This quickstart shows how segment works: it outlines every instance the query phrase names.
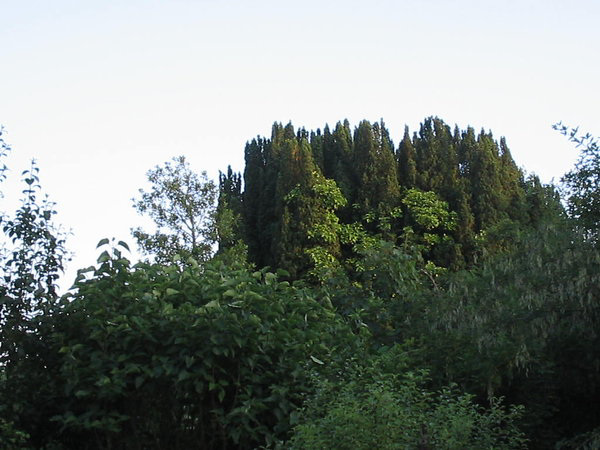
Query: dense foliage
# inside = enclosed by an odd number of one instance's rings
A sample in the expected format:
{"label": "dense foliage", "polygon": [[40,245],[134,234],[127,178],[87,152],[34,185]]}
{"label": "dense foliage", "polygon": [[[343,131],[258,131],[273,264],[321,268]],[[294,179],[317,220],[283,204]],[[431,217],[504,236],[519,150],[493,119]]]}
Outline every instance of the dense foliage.
{"label": "dense foliage", "polygon": [[487,409],[477,406],[471,395],[462,393],[454,386],[446,387],[435,393],[425,389],[426,375],[423,371],[411,371],[406,350],[397,346],[386,350],[364,362],[350,365],[334,380],[319,380],[317,390],[301,411],[301,422],[296,426],[289,447],[300,449],[326,448],[345,449],[385,449],[418,448],[453,449],[478,448],[514,449],[524,447],[526,440],[521,432],[515,427],[515,421],[520,415],[520,407],[504,408],[499,400],[494,400]]}
{"label": "dense foliage", "polygon": [[[247,144],[244,176],[229,169],[220,175],[218,185],[192,172],[182,156],[148,172],[150,186],[135,203],[136,210],[153,218],[158,230],[152,236],[138,228],[133,233],[148,259],[135,265],[129,260],[126,242],[102,239],[96,266],[80,270],[71,290],[59,297],[56,284],[67,255],[64,234],[53,223],[54,205],[41,197],[37,166],[24,172],[24,201],[14,214],[3,214],[2,279],[0,309],[0,447],[12,449],[232,449],[236,448],[353,449],[443,449],[596,448],[600,440],[600,378],[599,329],[600,255],[597,244],[597,168],[600,164],[596,141],[567,128],[560,129],[584,149],[578,165],[564,177],[565,211],[557,189],[525,175],[515,164],[504,139],[496,141],[490,132],[452,129],[437,118],[428,118],[412,136],[407,128],[396,148],[384,123],[363,121],[353,131],[347,121],[312,132],[275,123],[271,138],[258,137]],[[0,133],[0,158],[9,150]]]}
{"label": "dense foliage", "polygon": [[[69,393],[65,411],[53,418],[62,428],[62,435],[70,435],[77,448],[91,447],[124,448],[252,448],[264,443],[273,444],[287,435],[290,415],[300,403],[300,395],[307,390],[307,371],[315,362],[336,360],[357,346],[349,327],[308,293],[279,281],[274,273],[229,268],[216,261],[200,268],[193,260],[184,268],[141,264],[132,268],[116,248],[112,258],[105,252],[90,277],[78,282],[77,292],[63,299],[64,305],[56,314],[52,337],[60,355],[60,390]],[[92,431],[96,437],[92,443],[87,437]]]}
{"label": "dense foliage", "polygon": [[[352,132],[348,122],[338,123],[332,132],[327,125],[323,131],[308,132],[302,128],[295,133],[293,125],[274,124],[271,138],[257,138],[248,143],[245,151],[246,165],[244,173],[243,222],[251,260],[259,266],[270,265],[284,268],[294,274],[304,274],[307,270],[301,257],[312,245],[309,234],[302,231],[303,226],[310,229],[329,219],[319,217],[316,211],[326,206],[321,198],[310,198],[309,192],[321,177],[336,183],[343,197],[334,210],[341,224],[360,225],[370,232],[380,232],[388,240],[399,244],[418,235],[418,240],[426,246],[424,256],[437,265],[454,269],[472,265],[482,250],[477,238],[502,223],[509,223],[518,228],[535,224],[539,219],[536,203],[540,201],[533,193],[537,181],[535,177],[526,180],[522,172],[515,164],[504,139],[496,142],[491,134],[482,130],[478,135],[472,128],[462,131],[457,128],[453,130],[438,118],[427,118],[411,139],[407,128],[400,145],[396,149],[383,122],[371,123],[364,121]],[[295,188],[304,190],[294,206],[289,204],[287,197]],[[414,208],[418,205],[421,209],[431,206],[425,215]],[[293,247],[297,259],[287,261]],[[310,215],[301,213],[306,208],[316,212]]]}

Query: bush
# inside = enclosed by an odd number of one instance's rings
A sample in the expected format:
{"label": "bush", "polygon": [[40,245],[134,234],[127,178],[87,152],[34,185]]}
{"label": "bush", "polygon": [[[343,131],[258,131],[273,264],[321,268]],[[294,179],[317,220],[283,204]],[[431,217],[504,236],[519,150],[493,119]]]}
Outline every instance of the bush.
{"label": "bush", "polygon": [[132,267],[117,249],[114,254],[104,252],[89,279],[82,278],[76,286],[76,292],[65,298],[52,318],[53,327],[50,339],[60,357],[60,380],[53,391],[67,393],[60,401],[62,411],[51,419],[61,427],[60,439],[72,448],[253,448],[263,445],[274,445],[288,437],[292,414],[301,403],[301,394],[309,389],[308,372],[321,369],[354,348],[358,341],[344,322],[305,291],[278,280],[275,274],[264,271],[235,270],[216,263],[200,267],[192,261],[185,267],[142,264]]}
{"label": "bush", "polygon": [[431,449],[512,449],[525,447],[525,439],[515,424],[521,413],[521,407],[504,408],[499,399],[493,400],[487,410],[478,406],[471,395],[461,393],[454,387],[447,387],[438,392],[431,392],[426,389],[426,373],[422,371],[407,371],[406,354],[397,346],[366,367],[360,363],[350,367],[346,375],[334,380],[320,380],[315,395],[311,396],[300,413],[289,447],[293,449],[408,449],[412,448]]}
{"label": "bush", "polygon": [[18,449],[23,450],[27,448],[26,445],[29,436],[25,433],[15,428],[13,423],[8,422],[1,418],[0,419],[0,442],[2,443],[2,447],[6,450],[14,450]]}

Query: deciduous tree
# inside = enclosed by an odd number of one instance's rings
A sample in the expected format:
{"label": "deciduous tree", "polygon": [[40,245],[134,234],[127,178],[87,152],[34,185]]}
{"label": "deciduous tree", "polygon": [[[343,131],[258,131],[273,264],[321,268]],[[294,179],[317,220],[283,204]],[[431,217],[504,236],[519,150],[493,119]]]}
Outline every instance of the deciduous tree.
{"label": "deciduous tree", "polygon": [[178,156],[161,166],[157,166],[146,174],[152,188],[148,191],[140,189],[140,197],[134,200],[134,207],[140,214],[149,216],[158,227],[152,235],[141,228],[137,228],[131,231],[143,252],[161,262],[170,262],[176,254],[185,261],[189,256],[199,261],[205,261],[213,253],[213,246],[216,241],[215,224],[217,189],[214,183],[207,178],[206,171],[198,175],[193,171],[183,156]]}

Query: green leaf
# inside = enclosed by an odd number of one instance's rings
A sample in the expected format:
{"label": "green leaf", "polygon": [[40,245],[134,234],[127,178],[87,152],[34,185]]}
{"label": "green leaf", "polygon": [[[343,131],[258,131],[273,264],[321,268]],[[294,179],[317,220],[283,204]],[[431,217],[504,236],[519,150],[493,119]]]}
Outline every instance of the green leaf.
{"label": "green leaf", "polygon": [[126,249],[128,251],[130,251],[130,249],[127,243],[123,241],[119,241],[117,245],[122,247]]}
{"label": "green leaf", "polygon": [[108,238],[104,238],[99,241],[96,247],[97,248],[102,247],[100,246],[108,245],[110,241],[109,240]]}
{"label": "green leaf", "polygon": [[106,251],[105,251],[101,253],[102,254],[98,257],[97,262],[99,264],[101,264],[106,262],[110,260],[110,254]]}
{"label": "green leaf", "polygon": [[311,355],[310,356],[311,360],[316,363],[320,365],[324,365],[324,362],[315,357]]}
{"label": "green leaf", "polygon": [[265,300],[265,297],[253,291],[248,291],[244,294],[246,294],[246,298],[248,298],[252,300]]}
{"label": "green leaf", "polygon": [[178,380],[176,381],[180,382],[190,378],[191,374],[187,370],[183,370],[179,373]]}
{"label": "green leaf", "polygon": [[236,308],[243,308],[244,304],[245,303],[241,300],[239,300],[228,304],[229,307]]}
{"label": "green leaf", "polygon": [[105,375],[103,375],[95,384],[100,387],[105,386],[111,383],[111,381],[109,377]]}
{"label": "green leaf", "polygon": [[283,277],[290,277],[290,273],[286,270],[279,268],[276,272],[278,276]]}
{"label": "green leaf", "polygon": [[205,305],[205,308],[209,309],[214,308],[220,307],[220,304],[218,300],[213,300],[209,302]]}
{"label": "green leaf", "polygon": [[274,274],[270,272],[267,272],[265,275],[265,284],[270,285],[276,281],[277,280],[277,276]]}

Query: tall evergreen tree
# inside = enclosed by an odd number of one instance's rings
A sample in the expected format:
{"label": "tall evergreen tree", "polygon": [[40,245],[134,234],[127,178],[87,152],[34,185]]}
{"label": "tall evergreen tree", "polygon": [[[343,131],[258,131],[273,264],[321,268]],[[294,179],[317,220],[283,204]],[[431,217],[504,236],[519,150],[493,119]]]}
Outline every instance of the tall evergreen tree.
{"label": "tall evergreen tree", "polygon": [[319,128],[315,131],[310,131],[310,145],[312,150],[313,158],[321,173],[323,173],[325,169],[324,154],[324,136]]}
{"label": "tall evergreen tree", "polygon": [[245,149],[244,191],[242,196],[243,202],[243,217],[246,242],[250,259],[260,266],[264,265],[262,250],[262,240],[264,236],[259,226],[261,222],[262,205],[265,180],[265,161],[264,157],[265,149],[270,144],[264,139],[259,137],[247,143]]}
{"label": "tall evergreen tree", "polygon": [[324,169],[323,173],[326,178],[335,180],[345,197],[350,203],[354,203],[356,189],[355,176],[352,163],[353,147],[352,133],[349,122],[345,120],[346,121],[337,123],[333,133],[329,132],[329,128],[327,126],[324,132],[324,145],[323,149],[324,159]]}
{"label": "tall evergreen tree", "polygon": [[506,217],[505,212],[507,204],[503,204],[502,185],[500,177],[501,172],[500,168],[499,151],[498,147],[491,133],[487,133],[482,129],[477,139],[477,151],[473,156],[471,179],[471,189],[473,208],[477,229],[482,230]]}
{"label": "tall evergreen tree", "polygon": [[309,265],[308,257],[304,254],[304,250],[307,246],[307,231],[310,227],[310,221],[312,213],[310,201],[307,197],[307,190],[312,187],[317,171],[311,148],[306,136],[299,136],[299,138],[289,138],[282,142],[280,166],[280,171],[277,181],[277,212],[280,219],[275,238],[272,243],[271,248],[275,262],[278,266],[286,269],[294,276],[307,270]]}
{"label": "tall evergreen tree", "polygon": [[524,222],[527,221],[527,209],[525,200],[524,181],[524,177],[522,172],[516,165],[513,159],[504,137],[501,137],[499,145],[500,157],[500,175],[502,190],[503,201],[507,215],[513,220]]}
{"label": "tall evergreen tree", "polygon": [[378,211],[385,212],[389,211],[399,203],[399,189],[393,145],[389,138],[389,134],[383,122],[372,125],[367,121],[362,121],[355,131],[354,140],[354,155],[353,159],[357,182],[357,191],[356,202],[361,214]]}
{"label": "tall evergreen tree", "polygon": [[244,238],[244,234],[242,216],[243,212],[242,207],[242,185],[241,174],[233,172],[229,165],[226,173],[219,172],[219,194],[216,214],[217,218],[216,222],[218,239],[219,253],[231,247]]}
{"label": "tall evergreen tree", "polygon": [[437,118],[429,117],[422,124],[419,132],[419,136],[415,145],[417,152],[417,186],[424,191],[430,190],[441,194],[444,199],[451,202],[458,177],[458,159],[452,135],[450,129],[444,122]]}
{"label": "tall evergreen tree", "polygon": [[417,175],[416,156],[415,149],[410,137],[408,126],[405,126],[404,135],[402,141],[400,142],[397,154],[398,164],[398,168],[399,184],[408,189],[415,187]]}

